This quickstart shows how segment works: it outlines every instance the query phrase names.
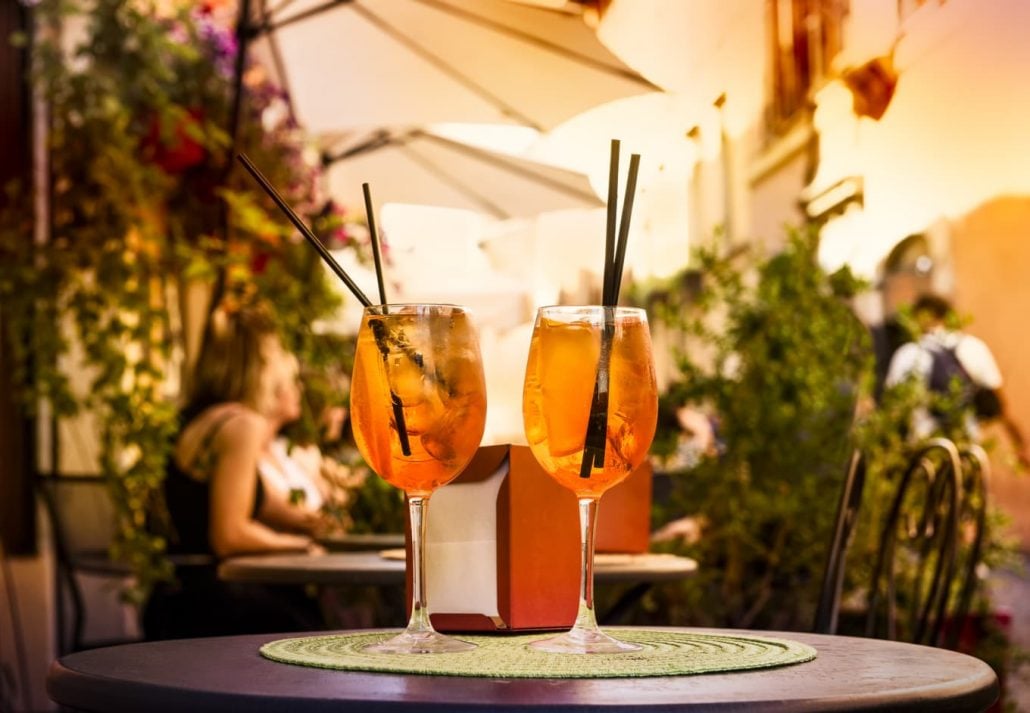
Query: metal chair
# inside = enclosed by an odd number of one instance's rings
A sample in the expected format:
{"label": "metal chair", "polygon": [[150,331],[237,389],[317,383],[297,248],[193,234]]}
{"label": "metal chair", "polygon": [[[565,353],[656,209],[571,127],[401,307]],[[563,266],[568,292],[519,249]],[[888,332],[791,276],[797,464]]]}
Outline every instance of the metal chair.
{"label": "metal chair", "polygon": [[[882,528],[877,556],[870,581],[867,603],[866,635],[875,636],[882,632],[889,639],[904,638],[916,643],[940,646],[955,572],[962,466],[958,450],[950,440],[936,437],[915,450],[899,480]],[[899,592],[898,564],[906,560],[911,577],[906,588]],[[898,613],[900,597],[909,613],[902,619]],[[899,624],[905,625],[899,635]]]}
{"label": "metal chair", "polygon": [[836,522],[824,572],[820,596],[817,607],[814,628],[815,633],[835,633],[838,625],[840,602],[844,578],[846,557],[854,532],[862,499],[866,473],[864,456],[859,450],[855,450],[850,458],[838,505]]}
{"label": "metal chair", "polygon": [[972,444],[959,449],[962,466],[962,495],[958,526],[960,541],[969,541],[965,552],[959,552],[965,558],[961,568],[961,585],[955,606],[950,613],[952,622],[945,639],[945,646],[953,649],[957,647],[964,623],[969,614],[979,577],[978,568],[982,559],[988,508],[988,490],[991,474],[991,465],[986,452],[980,445]]}
{"label": "metal chair", "polygon": [[[887,476],[895,488],[879,531],[877,555],[867,586],[864,634],[940,646],[951,603],[951,592],[956,570],[960,508],[963,485],[962,458],[951,440],[936,438],[917,447],[900,470]],[[836,633],[847,554],[862,503],[866,472],[863,454],[856,452],[851,458],[842,491],[813,628],[820,633]],[[979,540],[966,555],[968,595],[959,597],[959,610],[971,595],[980,549]],[[899,616],[899,608],[908,613]]]}
{"label": "metal chair", "polygon": [[[85,633],[88,616],[88,597],[82,586],[81,576],[109,578],[112,588],[119,588],[132,573],[127,565],[110,559],[108,548],[113,536],[114,511],[103,480],[97,476],[43,475],[37,478],[36,487],[51,527],[56,561],[58,650],[62,654],[100,646],[137,641],[137,637],[116,637],[100,640],[87,640]],[[71,619],[67,621],[66,600],[70,607]]]}

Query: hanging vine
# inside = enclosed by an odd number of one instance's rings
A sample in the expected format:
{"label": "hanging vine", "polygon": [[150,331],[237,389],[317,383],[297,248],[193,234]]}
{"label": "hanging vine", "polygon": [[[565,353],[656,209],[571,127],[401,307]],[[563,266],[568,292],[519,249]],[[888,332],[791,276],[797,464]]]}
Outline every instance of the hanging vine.
{"label": "hanging vine", "polygon": [[[315,370],[340,355],[331,342],[314,337],[310,326],[334,310],[338,300],[316,258],[256,186],[231,168],[229,132],[237,45],[222,3],[161,3],[121,0],[43,0],[34,6],[36,37],[14,37],[31,50],[33,86],[48,106],[49,238],[38,246],[33,239],[32,186],[26,181],[7,187],[0,219],[0,296],[7,306],[3,327],[10,332],[25,404],[49,403],[58,418],[88,410],[95,415],[100,446],[99,465],[116,506],[117,530],[114,554],[134,567],[138,596],[170,573],[163,539],[147,530],[148,519],[157,504],[176,421],[173,373],[183,361],[179,301],[188,284],[220,285],[224,300],[266,299],[277,311],[285,339]],[[350,219],[340,208],[318,196],[318,158],[289,112],[286,98],[258,64],[249,63],[243,76],[243,102],[236,147],[251,156],[302,215],[306,215],[328,242],[365,250],[347,229]]]}

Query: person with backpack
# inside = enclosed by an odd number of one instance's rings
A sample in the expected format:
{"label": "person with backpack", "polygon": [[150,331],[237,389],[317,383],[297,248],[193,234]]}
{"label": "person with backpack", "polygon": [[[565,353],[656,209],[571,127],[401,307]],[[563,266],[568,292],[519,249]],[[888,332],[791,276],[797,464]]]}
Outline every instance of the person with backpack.
{"label": "person with backpack", "polygon": [[[972,440],[980,441],[980,423],[999,419],[1009,433],[1021,462],[1026,463],[1026,450],[1024,440],[1016,425],[1007,417],[999,390],[1002,384],[1002,377],[996,361],[988,345],[977,337],[948,327],[947,322],[953,310],[949,300],[934,294],[923,294],[913,304],[913,313],[921,333],[919,340],[904,344],[892,355],[885,383],[889,387],[917,376],[931,393],[957,397],[965,412],[964,428]],[[923,408],[914,413],[912,428],[914,437],[927,437],[941,430],[943,415],[932,408]]]}

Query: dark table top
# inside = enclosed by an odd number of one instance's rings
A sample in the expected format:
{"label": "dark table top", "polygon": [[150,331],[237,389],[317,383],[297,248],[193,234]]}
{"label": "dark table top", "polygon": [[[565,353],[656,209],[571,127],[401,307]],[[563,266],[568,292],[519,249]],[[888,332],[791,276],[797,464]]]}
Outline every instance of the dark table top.
{"label": "dark table top", "polygon": [[382,558],[378,552],[335,552],[319,555],[292,553],[253,555],[228,558],[219,565],[218,574],[221,579],[228,581],[269,584],[311,584],[330,585],[349,584],[372,585],[403,585],[405,574],[405,562]]}
{"label": "dark table top", "polygon": [[[402,557],[385,557],[377,552],[333,552],[323,555],[310,555],[299,553],[268,554],[236,557],[224,560],[218,568],[219,577],[227,581],[272,584],[311,584],[330,585],[353,584],[376,585],[403,585],[405,580],[405,563]],[[654,583],[681,580],[693,575],[698,567],[693,559],[665,554],[598,554],[595,559],[595,581],[600,584],[624,582],[637,583]]]}
{"label": "dark table top", "polygon": [[391,548],[403,548],[405,544],[405,535],[401,533],[340,533],[322,536],[318,538],[318,542],[330,552],[378,551]]}
{"label": "dark table top", "polygon": [[980,660],[946,650],[878,640],[796,633],[756,632],[789,638],[814,646],[819,654],[813,662],[779,668],[735,673],[628,679],[494,679],[343,672],[275,663],[259,656],[259,645],[285,635],[256,635],[134,644],[80,652],[53,662],[46,683],[54,701],[74,709],[105,713],[242,710],[260,712],[395,711],[446,712],[529,711],[536,713],[561,710],[618,712],[735,711],[759,713],[793,711],[984,711],[998,696],[998,682],[992,670]]}

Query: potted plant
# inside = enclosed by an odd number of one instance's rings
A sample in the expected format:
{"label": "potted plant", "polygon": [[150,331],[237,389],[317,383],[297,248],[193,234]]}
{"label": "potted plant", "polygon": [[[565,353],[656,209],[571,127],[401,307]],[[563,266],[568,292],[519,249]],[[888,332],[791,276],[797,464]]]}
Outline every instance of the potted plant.
{"label": "potted plant", "polygon": [[765,258],[751,254],[721,255],[715,248],[698,250],[695,268],[701,279],[685,300],[683,290],[672,290],[652,302],[657,321],[682,335],[684,347],[677,360],[679,376],[663,397],[670,411],[687,403],[715,420],[719,446],[685,472],[671,473],[669,497],[655,503],[657,522],[690,515],[702,521],[700,538],[679,547],[699,562],[699,573],[658,607],[675,621],[737,627],[804,628],[810,625],[836,498],[846,462],[848,435],[860,390],[872,367],[866,330],[850,311],[847,301],[859,284],[846,270],[828,276],[816,264],[816,238],[813,233],[794,231],[780,254]]}

